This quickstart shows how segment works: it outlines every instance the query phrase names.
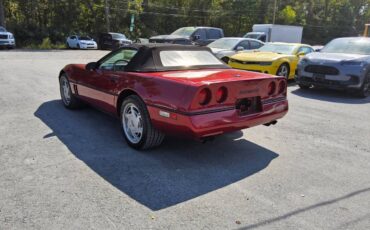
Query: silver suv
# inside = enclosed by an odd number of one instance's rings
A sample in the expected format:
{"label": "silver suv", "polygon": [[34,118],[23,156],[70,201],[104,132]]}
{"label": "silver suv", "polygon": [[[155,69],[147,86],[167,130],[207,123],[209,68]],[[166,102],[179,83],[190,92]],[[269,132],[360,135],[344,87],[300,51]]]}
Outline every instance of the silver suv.
{"label": "silver suv", "polygon": [[5,28],[0,26],[0,48],[15,48],[15,39],[12,33],[8,32]]}

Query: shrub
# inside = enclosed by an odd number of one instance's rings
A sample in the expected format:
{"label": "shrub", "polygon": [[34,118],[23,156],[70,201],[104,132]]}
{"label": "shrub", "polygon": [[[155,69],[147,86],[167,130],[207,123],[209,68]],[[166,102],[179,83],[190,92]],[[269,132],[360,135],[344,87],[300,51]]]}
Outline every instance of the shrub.
{"label": "shrub", "polygon": [[42,40],[41,44],[37,44],[33,43],[30,44],[25,46],[25,48],[32,49],[61,49],[65,48],[65,45],[61,43],[57,43],[53,44],[50,39],[51,38],[47,37]]}

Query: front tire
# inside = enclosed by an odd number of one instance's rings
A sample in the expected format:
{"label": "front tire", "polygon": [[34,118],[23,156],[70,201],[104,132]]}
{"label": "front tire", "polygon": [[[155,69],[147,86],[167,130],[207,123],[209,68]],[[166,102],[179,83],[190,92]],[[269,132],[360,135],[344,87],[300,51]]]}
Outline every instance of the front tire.
{"label": "front tire", "polygon": [[277,71],[276,75],[278,76],[282,76],[286,78],[286,80],[289,80],[290,67],[289,66],[287,63],[284,63],[280,65]]}
{"label": "front tire", "polygon": [[309,89],[311,86],[310,85],[302,84],[298,84],[299,88],[305,90]]}
{"label": "front tire", "polygon": [[128,96],[122,103],[120,114],[120,118],[122,130],[124,137],[129,146],[141,150],[153,148],[160,145],[164,139],[164,134],[162,133],[153,126],[151,122],[150,117],[145,104],[139,97],[135,95]]}
{"label": "front tire", "polygon": [[370,96],[370,72],[368,72],[361,87],[357,93],[357,96],[361,98],[365,98],[369,96]]}
{"label": "front tire", "polygon": [[64,106],[69,109],[77,109],[82,107],[82,103],[73,95],[70,87],[70,83],[69,82],[66,74],[62,74],[59,80],[60,86],[60,92],[62,101]]}

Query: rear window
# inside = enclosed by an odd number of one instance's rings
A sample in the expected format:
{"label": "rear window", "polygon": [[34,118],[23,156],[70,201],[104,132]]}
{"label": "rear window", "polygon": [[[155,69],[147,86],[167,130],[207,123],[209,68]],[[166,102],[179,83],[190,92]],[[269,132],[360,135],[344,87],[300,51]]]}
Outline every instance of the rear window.
{"label": "rear window", "polygon": [[210,52],[203,50],[170,50],[168,51],[161,51],[159,54],[162,64],[165,67],[169,67],[190,66],[202,66],[223,65],[223,63],[212,54]]}

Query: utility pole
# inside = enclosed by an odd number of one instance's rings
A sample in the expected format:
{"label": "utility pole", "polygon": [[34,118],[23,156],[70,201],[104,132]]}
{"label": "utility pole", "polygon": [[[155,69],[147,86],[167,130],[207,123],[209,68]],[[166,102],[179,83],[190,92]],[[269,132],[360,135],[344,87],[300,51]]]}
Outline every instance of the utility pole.
{"label": "utility pole", "polygon": [[107,32],[110,32],[110,13],[108,0],[105,0],[105,12],[106,22],[106,26]]}
{"label": "utility pole", "polygon": [[276,15],[277,7],[277,0],[274,0],[274,5],[273,20],[273,24],[275,24]]}

